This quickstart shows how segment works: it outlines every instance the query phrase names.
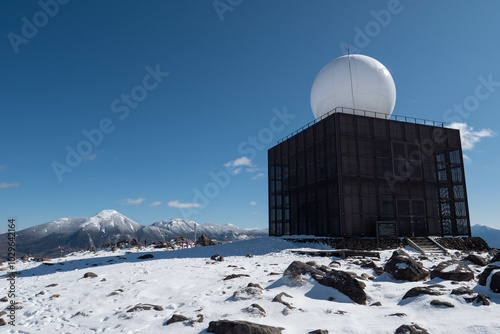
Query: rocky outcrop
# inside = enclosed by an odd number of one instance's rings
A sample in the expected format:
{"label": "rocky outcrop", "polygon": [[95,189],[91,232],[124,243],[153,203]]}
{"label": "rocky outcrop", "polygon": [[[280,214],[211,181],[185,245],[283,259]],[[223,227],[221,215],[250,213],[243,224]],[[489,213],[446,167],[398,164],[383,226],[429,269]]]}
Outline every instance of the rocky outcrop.
{"label": "rocky outcrop", "polygon": [[210,237],[206,234],[202,234],[196,242],[197,245],[206,246],[210,246],[215,245],[215,242],[212,241]]}
{"label": "rocky outcrop", "polygon": [[226,334],[230,333],[233,334],[280,334],[285,328],[268,326],[245,321],[233,320],[220,320],[216,321],[210,321],[207,333]]}
{"label": "rocky outcrop", "polygon": [[468,281],[474,279],[474,272],[465,264],[461,261],[453,260],[440,262],[437,267],[431,271],[431,279],[438,277],[445,280],[458,281]]}
{"label": "rocky outcrop", "polygon": [[318,277],[317,280],[320,284],[334,288],[338,290],[347,296],[352,300],[357,303],[362,305],[366,304],[367,297],[363,287],[365,287],[364,283],[360,282],[349,274],[345,272],[333,269],[327,273],[321,278]]}
{"label": "rocky outcrop", "polygon": [[402,250],[398,248],[393,254],[385,266],[385,271],[389,272],[393,276],[398,280],[415,281],[419,281],[426,280],[429,276],[429,271],[424,268],[422,263],[418,262],[412,258],[409,254]]}

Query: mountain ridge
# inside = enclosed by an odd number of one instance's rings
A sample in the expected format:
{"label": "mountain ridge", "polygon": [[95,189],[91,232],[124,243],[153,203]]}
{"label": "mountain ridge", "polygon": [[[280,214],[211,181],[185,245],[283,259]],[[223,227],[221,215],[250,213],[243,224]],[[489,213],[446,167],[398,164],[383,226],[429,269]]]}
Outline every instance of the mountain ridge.
{"label": "mountain ridge", "polygon": [[[193,221],[188,221],[178,218],[156,222],[149,225],[142,225],[134,221],[115,210],[103,210],[90,217],[77,217],[61,218],[48,222],[30,227],[16,232],[16,253],[17,257],[29,254],[36,256],[41,255],[49,257],[60,256],[62,246],[65,253],[93,247],[98,248],[107,241],[114,243],[124,239],[132,239],[136,238],[139,242],[168,241],[178,236],[194,238],[194,224],[197,224],[197,236],[206,233],[214,240],[221,242],[228,242],[253,238],[267,235],[267,229],[243,229],[231,224],[219,225],[211,223],[199,224]],[[0,247],[0,253],[5,259],[7,252],[7,245],[3,243]],[[0,234],[0,238],[7,238],[6,233]]]}

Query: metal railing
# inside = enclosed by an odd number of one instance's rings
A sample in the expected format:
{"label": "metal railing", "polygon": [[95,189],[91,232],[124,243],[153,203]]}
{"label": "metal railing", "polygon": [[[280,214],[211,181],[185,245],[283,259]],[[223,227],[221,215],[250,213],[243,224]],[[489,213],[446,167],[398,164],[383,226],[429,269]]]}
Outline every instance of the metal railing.
{"label": "metal railing", "polygon": [[444,127],[445,123],[439,121],[435,121],[419,118],[390,114],[392,115],[388,115],[384,113],[371,111],[348,108],[338,107],[310,122],[286,136],[279,140],[278,139],[278,144],[284,141],[324,119],[335,113],[341,113],[364,116],[372,117],[382,119],[398,121],[402,122],[436,126]]}

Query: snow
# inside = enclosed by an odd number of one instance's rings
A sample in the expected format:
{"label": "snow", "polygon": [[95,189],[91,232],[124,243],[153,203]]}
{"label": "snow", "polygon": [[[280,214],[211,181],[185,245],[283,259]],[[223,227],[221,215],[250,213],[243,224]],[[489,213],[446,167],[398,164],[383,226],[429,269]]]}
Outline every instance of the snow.
{"label": "snow", "polygon": [[[292,261],[315,261],[320,265],[328,265],[333,259],[341,263],[339,270],[375,276],[373,270],[355,265],[351,259],[306,256],[292,253],[293,249],[330,249],[326,246],[314,244],[297,244],[278,238],[267,237],[219,245],[171,251],[150,248],[144,249],[75,253],[63,258],[52,260],[50,265],[33,262],[16,262],[16,271],[22,272],[17,278],[16,300],[24,307],[16,312],[16,327],[5,326],[2,333],[165,333],[206,333],[210,321],[222,319],[243,320],[286,328],[282,334],[305,333],[317,329],[328,329],[330,333],[393,333],[400,325],[415,322],[432,333],[500,333],[500,296],[474,282],[463,282],[458,285],[437,278],[424,282],[410,282],[396,281],[387,272],[373,280],[364,280],[369,305],[358,305],[337,290],[320,285],[307,275],[300,281],[291,281],[287,278],[273,273],[282,273]],[[464,285],[491,297],[491,306],[478,306],[465,302],[462,296],[450,295],[450,290]],[[401,301],[402,296],[413,287],[437,284],[445,285],[442,296],[423,295]],[[258,283],[265,289],[262,294],[250,299],[237,300],[231,296],[249,283]],[[163,326],[174,313],[195,319],[202,313],[205,320],[192,326],[179,323]],[[125,312],[131,307],[139,303],[160,305],[164,311],[147,310],[136,312]],[[284,312],[285,306],[271,301],[279,292],[285,292],[294,298],[282,298],[296,308]],[[255,302],[266,310],[267,316],[262,318],[242,310]],[[435,255],[422,262],[427,269],[451,257],[443,255]],[[433,298],[453,303],[455,308],[434,307],[429,304]],[[382,252],[378,265],[383,265],[392,254],[392,250]],[[7,295],[7,284],[0,278],[0,297]],[[214,262],[209,258],[216,253],[223,255],[225,262]],[[250,276],[224,281],[229,274],[246,274]],[[139,260],[138,256],[149,253],[154,255],[153,259]],[[96,273],[98,278],[82,278],[89,271]],[[372,302],[382,302],[381,307],[369,307]],[[406,317],[388,316],[395,313],[406,313]],[[419,255],[408,248],[408,253],[415,257]],[[470,265],[475,270],[482,270],[479,266]],[[59,283],[54,287],[46,287],[53,283]],[[254,257],[245,257],[250,252]],[[45,294],[36,296],[42,290]]]}
{"label": "snow", "polygon": [[396,266],[397,269],[403,269],[408,268],[408,264],[404,263],[397,263]]}

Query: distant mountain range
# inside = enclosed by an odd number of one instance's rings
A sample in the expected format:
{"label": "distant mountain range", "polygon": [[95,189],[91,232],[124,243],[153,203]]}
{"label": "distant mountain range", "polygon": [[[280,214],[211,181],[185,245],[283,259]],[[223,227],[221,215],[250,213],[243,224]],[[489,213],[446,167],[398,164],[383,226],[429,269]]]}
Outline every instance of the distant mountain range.
{"label": "distant mountain range", "polygon": [[[124,239],[131,239],[135,238],[142,243],[147,239],[149,243],[155,241],[168,241],[179,236],[194,238],[194,221],[186,221],[182,219],[174,219],[161,221],[145,226],[135,222],[114,210],[104,210],[89,218],[63,218],[27,228],[16,233],[16,256],[22,256],[27,253],[36,256],[42,255],[52,257],[60,255],[60,246],[64,247],[64,253],[94,247],[98,248],[107,241],[114,243]],[[205,224],[197,224],[197,238],[205,233],[213,240],[221,242],[226,242],[249,239],[268,235],[268,229],[243,229],[230,224],[222,225],[207,223]],[[0,246],[0,257],[5,259],[7,254],[7,244],[2,242]],[[0,240],[7,240],[7,234],[0,234]]]}
{"label": "distant mountain range", "polygon": [[488,244],[491,247],[500,249],[500,230],[483,225],[476,224],[471,227],[471,230],[472,236],[475,236],[483,238]]}

